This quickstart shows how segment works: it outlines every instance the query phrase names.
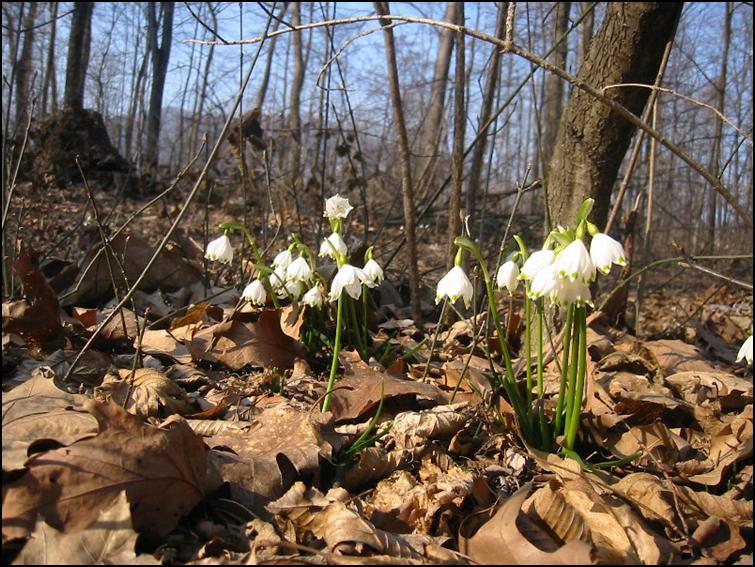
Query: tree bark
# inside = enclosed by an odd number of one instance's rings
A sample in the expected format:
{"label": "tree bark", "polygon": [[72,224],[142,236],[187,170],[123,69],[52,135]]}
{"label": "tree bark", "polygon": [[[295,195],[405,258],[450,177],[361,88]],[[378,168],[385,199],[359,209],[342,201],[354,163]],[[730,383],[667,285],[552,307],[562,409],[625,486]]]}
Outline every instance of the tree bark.
{"label": "tree bark", "polygon": [[[446,28],[442,28],[439,35],[439,42],[427,110],[420,136],[418,152],[417,169],[419,176],[420,195],[424,194],[424,188],[429,187],[434,176],[438,147],[443,129],[443,118],[448,77],[454,42],[454,34],[452,30]],[[463,6],[463,3],[455,2],[448,2],[443,20],[449,22],[455,22],[457,5]]]}
{"label": "tree bark", "polygon": [[[557,134],[559,121],[563,110],[564,92],[564,81],[559,77],[550,73],[545,79],[545,90],[543,102],[543,121],[544,133],[542,147],[542,167],[545,172],[552,156]],[[552,37],[553,45],[568,30],[571,2],[556,2]],[[562,41],[552,53],[550,59],[551,63],[560,68],[565,69],[566,65],[568,46],[568,41]]]}
{"label": "tree bark", "polygon": [[[621,163],[635,129],[629,122],[580,89],[575,89],[561,118],[553,156],[549,165],[547,179],[547,223],[549,227],[573,224],[580,205],[584,199],[590,197],[595,199],[592,220],[599,226],[605,225],[613,186]],[[662,59],[666,42],[673,36],[683,3],[623,3],[609,3],[604,24],[592,40],[587,57],[577,77],[598,88],[619,83],[635,83],[652,84]],[[636,115],[640,115],[650,93],[649,88],[623,88],[610,89],[609,95]]]}
{"label": "tree bark", "polygon": [[[470,227],[475,225],[476,217],[476,203],[482,178],[483,164],[487,142],[487,134],[483,132],[474,148],[471,161],[465,206],[466,212],[470,217]],[[484,91],[481,111],[478,123],[481,129],[490,119],[497,90],[500,71],[500,50],[499,46],[493,46],[491,53]],[[504,39],[508,3],[504,2],[499,5],[496,23],[496,37],[502,40]]]}
{"label": "tree bark", "polygon": [[[291,140],[289,163],[289,179],[290,187],[294,190],[294,194],[298,196],[301,185],[301,133],[300,100],[303,85],[305,64],[304,63],[302,39],[300,31],[292,32],[293,60],[294,65],[293,72],[293,79],[291,87],[289,109],[289,125]],[[293,26],[299,26],[301,22],[300,2],[293,2],[291,6],[291,22]]]}
{"label": "tree bark", "polygon": [[[716,107],[723,115],[725,108],[725,93],[728,71],[728,57],[731,40],[731,24],[734,4],[727,2],[724,22],[723,41],[720,72],[716,82]],[[717,192],[709,190],[708,221],[708,232],[706,249],[712,253],[716,252]],[[719,166],[723,129],[723,122],[718,115],[715,119],[715,129],[713,137],[713,143],[708,168],[714,175],[720,175]]]}
{"label": "tree bark", "polygon": [[[460,232],[461,226],[461,199],[464,177],[464,145],[466,120],[465,103],[466,70],[465,59],[465,42],[463,33],[457,31],[455,39],[456,48],[455,61],[454,102],[454,129],[451,172],[452,180],[452,188],[448,211],[448,225],[446,259],[446,267],[450,268],[454,260],[455,251],[454,241],[457,236],[461,236]],[[455,24],[463,27],[465,23],[465,12],[463,3],[458,3],[455,15]]]}
{"label": "tree bark", "polygon": [[23,18],[23,41],[20,55],[16,64],[16,123],[20,125],[26,124],[26,113],[30,111],[30,99],[34,34],[34,26],[36,18],[37,8],[37,2],[29,2],[27,11]]}
{"label": "tree bark", "polygon": [[65,88],[63,106],[67,109],[83,109],[84,90],[89,58],[91,38],[91,22],[94,2],[75,2],[75,7],[73,13],[69,41]]}
{"label": "tree bark", "polygon": [[57,22],[58,2],[50,2],[50,34],[47,52],[47,59],[45,69],[45,75],[43,83],[41,108],[42,114],[47,113],[49,105],[49,111],[54,113],[57,109],[57,87],[55,57],[55,46],[57,26]]}
{"label": "tree bark", "polygon": [[[256,107],[262,109],[268,88],[277,37],[276,35],[269,42],[266,64],[262,79],[257,94]],[[277,17],[272,23],[270,33],[274,33],[278,29],[280,22],[284,17],[289,6],[289,2],[283,2],[278,12]]]}
{"label": "tree bark", "polygon": [[150,41],[152,48],[151,58],[153,75],[150,93],[147,126],[145,154],[147,169],[155,181],[159,156],[159,138],[161,119],[163,94],[171,48],[174,7],[174,2],[164,2],[160,4],[162,12],[162,29],[160,46],[157,42],[157,30],[158,26],[155,3],[149,2],[148,9],[149,29],[153,35]]}
{"label": "tree bark", "polygon": [[[389,83],[395,125],[399,147],[401,176],[402,180],[401,189],[407,250],[407,258],[412,316],[418,325],[422,321],[419,290],[418,259],[417,260],[415,210],[409,145],[400,92],[400,86],[394,39],[390,20],[380,20],[383,31]],[[382,16],[390,14],[389,2],[374,2],[376,12]]]}

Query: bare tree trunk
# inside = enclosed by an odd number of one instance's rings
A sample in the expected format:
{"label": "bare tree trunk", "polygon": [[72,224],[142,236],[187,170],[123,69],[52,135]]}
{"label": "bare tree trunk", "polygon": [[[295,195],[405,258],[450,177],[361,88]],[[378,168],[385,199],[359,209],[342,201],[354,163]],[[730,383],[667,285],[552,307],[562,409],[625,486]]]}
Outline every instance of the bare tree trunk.
{"label": "bare tree trunk", "polygon": [[57,23],[58,2],[50,2],[50,34],[47,53],[47,59],[45,69],[45,75],[43,83],[42,93],[41,110],[43,114],[47,113],[49,105],[49,111],[53,113],[57,111],[57,87],[55,57],[55,47]]}
{"label": "bare tree trunk", "polygon": [[[466,70],[465,55],[465,39],[463,33],[457,31],[455,39],[456,50],[455,57],[454,104],[454,130],[451,173],[452,179],[452,188],[448,211],[448,223],[446,265],[449,269],[452,264],[455,252],[454,239],[460,235],[461,223],[461,197],[463,188],[464,172],[464,145],[466,120],[465,103]],[[459,26],[465,26],[465,12],[463,3],[458,3],[455,13],[455,24]]]}
{"label": "bare tree trunk", "polygon": [[[731,21],[734,8],[732,2],[726,2],[726,14],[724,20],[724,29],[720,72],[715,86],[716,90],[716,108],[723,113],[725,109],[725,92],[728,70],[728,57],[731,40]],[[714,254],[716,249],[716,235],[717,191],[709,191],[708,218],[708,235],[706,248]],[[720,151],[722,142],[723,122],[717,115],[715,121],[715,129],[713,137],[713,143],[708,168],[712,173],[719,175],[719,169]]]}
{"label": "bare tree trunk", "polygon": [[[193,114],[194,120],[191,132],[189,148],[192,153],[199,148],[199,125],[203,115],[207,92],[209,77],[215,49],[215,44],[210,43],[204,71],[202,75],[202,86],[195,101]],[[218,24],[216,10],[212,3],[208,3],[208,8],[212,23],[212,29],[217,30]]]}
{"label": "bare tree trunk", "polygon": [[[466,212],[470,217],[470,227],[474,226],[476,219],[476,213],[477,197],[482,178],[483,164],[487,142],[487,133],[482,134],[474,148],[471,163],[466,198]],[[498,83],[500,68],[500,49],[497,45],[492,47],[484,91],[481,111],[478,122],[479,126],[483,127],[490,119]],[[508,3],[504,2],[499,4],[496,23],[496,38],[504,39]]]}
{"label": "bare tree trunk", "polygon": [[[546,203],[551,226],[573,224],[578,208],[586,197],[595,198],[593,220],[599,227],[605,224],[612,190],[617,174],[635,127],[601,103],[580,89],[575,89],[561,118],[553,156],[549,166],[547,179],[548,199]],[[681,13],[682,3],[626,3],[609,3],[604,24],[592,41],[588,57],[576,77],[598,88],[619,83],[635,83],[652,84],[658,70],[667,41],[673,36],[675,25]],[[614,99],[636,115],[640,115],[649,95],[650,90],[643,88],[617,88],[610,91]]]}
{"label": "bare tree trunk", "polygon": [[20,55],[16,63],[16,95],[15,99],[16,111],[16,123],[22,125],[26,123],[26,113],[30,111],[30,100],[34,31],[38,2],[28,2],[28,10],[22,19],[23,23],[23,41]]}
{"label": "bare tree trunk", "polygon": [[[137,73],[136,68],[138,58],[140,39],[142,35],[140,31],[140,27],[137,24],[136,31],[134,54],[133,75],[135,79],[132,84],[130,103],[126,121],[124,141],[124,154],[127,159],[131,157],[134,134],[136,126],[136,119],[140,103],[142,101],[144,92],[144,86],[149,58],[149,45],[146,46],[146,50],[140,66]],[[148,32],[147,37],[151,35]]]}
{"label": "bare tree trunk", "polygon": [[[262,109],[268,88],[277,37],[270,38],[265,68],[258,92],[257,91],[256,107]],[[274,33],[278,28],[281,20],[284,18],[290,2],[284,2],[281,6],[276,18],[272,23],[270,33]]]}
{"label": "bare tree trunk", "polygon": [[[400,154],[400,163],[402,182],[401,188],[405,230],[407,246],[409,281],[412,314],[416,323],[420,324],[422,320],[419,291],[419,282],[416,240],[415,212],[409,144],[401,99],[400,86],[393,33],[390,27],[390,20],[381,20],[381,25],[383,29],[389,84]],[[384,16],[390,13],[389,2],[373,2],[378,15]]]}
{"label": "bare tree trunk", "polygon": [[579,37],[578,52],[578,63],[577,68],[580,68],[585,61],[593,35],[594,27],[594,6],[589,2],[580,2],[580,10],[582,14],[588,13],[583,18]]}
{"label": "bare tree trunk", "polygon": [[[556,140],[558,125],[563,110],[564,92],[564,81],[554,74],[549,74],[545,81],[545,92],[543,102],[543,120],[544,132],[542,148],[543,153],[542,160],[543,171],[547,171],[553,151]],[[566,33],[569,23],[570,2],[557,2],[554,15],[552,40],[554,44]],[[568,49],[568,41],[562,41],[552,53],[549,61],[557,67],[565,69]]]}
{"label": "bare tree trunk", "polygon": [[[426,188],[430,186],[436,167],[438,146],[440,141],[443,128],[443,118],[449,70],[454,41],[454,32],[444,27],[440,32],[438,48],[431,87],[431,92],[423,127],[421,131],[418,152],[420,157],[417,161],[417,170],[419,174],[419,194],[423,195]],[[443,20],[449,22],[456,22],[457,5],[463,6],[463,2],[448,2]]]}
{"label": "bare tree trunk", "polygon": [[85,81],[89,60],[91,37],[91,22],[94,2],[75,2],[70,32],[63,106],[67,109],[82,109],[83,105]]}
{"label": "bare tree trunk", "polygon": [[[289,125],[291,141],[289,160],[289,183],[295,195],[299,195],[299,190],[301,186],[301,133],[300,100],[304,77],[304,65],[302,39],[300,30],[292,33],[293,55],[294,68],[290,95],[289,114]],[[292,3],[291,22],[293,26],[301,26],[301,14],[299,1]]]}
{"label": "bare tree trunk", "polygon": [[145,158],[148,172],[152,175],[152,183],[156,183],[157,168],[159,156],[159,138],[162,109],[162,101],[164,88],[171,48],[174,7],[174,2],[161,2],[162,20],[162,29],[160,46],[157,45],[157,30],[158,26],[155,3],[149,2],[148,7],[149,30],[154,34],[151,39],[152,49],[151,57],[153,74],[149,102],[146,139]]}

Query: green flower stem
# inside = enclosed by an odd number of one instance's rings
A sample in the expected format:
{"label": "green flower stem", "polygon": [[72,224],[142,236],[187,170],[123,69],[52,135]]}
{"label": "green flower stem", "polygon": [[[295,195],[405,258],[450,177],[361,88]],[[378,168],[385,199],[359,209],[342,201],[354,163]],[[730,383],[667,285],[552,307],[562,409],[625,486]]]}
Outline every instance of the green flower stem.
{"label": "green flower stem", "polygon": [[586,319],[584,306],[578,306],[576,309],[575,317],[579,330],[579,340],[577,374],[576,387],[573,393],[572,400],[572,407],[569,426],[566,432],[566,438],[565,447],[570,450],[574,450],[574,445],[581,418],[582,400],[585,382],[586,366]]}
{"label": "green flower stem", "polygon": [[362,322],[362,330],[363,336],[365,340],[365,345],[367,344],[367,340],[369,336],[368,321],[368,289],[366,285],[362,284],[361,306]]}
{"label": "green flower stem", "polygon": [[349,300],[348,305],[350,324],[350,328],[353,334],[354,341],[361,358],[364,360],[367,352],[366,343],[362,334],[362,327],[359,323],[356,307],[356,301]]}
{"label": "green flower stem", "polygon": [[533,398],[532,391],[533,387],[532,372],[532,343],[531,338],[532,308],[532,301],[525,293],[525,300],[524,304],[525,310],[525,338],[526,384],[526,417],[530,422],[530,427],[533,428],[533,423],[532,406]]}
{"label": "green flower stem", "polygon": [[503,330],[495,303],[495,298],[492,285],[492,281],[489,275],[486,264],[478,247],[469,239],[462,237],[457,237],[454,242],[457,246],[466,248],[474,255],[480,266],[485,284],[491,317],[497,332],[501,351],[503,356],[506,372],[506,377],[502,382],[517,415],[520,419],[520,425],[524,431],[525,438],[529,440],[533,439],[531,426],[528,418],[529,412],[525,410],[517,386],[510,355],[507,347]]}
{"label": "green flower stem", "polygon": [[566,407],[564,417],[564,436],[571,427],[571,418],[573,413],[574,393],[576,387],[577,367],[577,363],[579,356],[580,328],[577,310],[578,308],[574,305],[574,316],[571,341],[571,350],[568,371],[568,382],[565,394],[566,402]]}
{"label": "green flower stem", "polygon": [[564,419],[563,414],[566,395],[566,389],[569,361],[569,352],[571,347],[572,333],[572,328],[574,316],[574,305],[570,304],[567,310],[566,321],[564,327],[563,346],[561,370],[561,379],[554,421],[554,436],[560,435],[563,431]]}
{"label": "green flower stem", "polygon": [[323,401],[322,412],[326,412],[329,410],[332,394],[332,392],[338,367],[342,327],[342,319],[344,295],[343,293],[338,297],[337,310],[336,325],[335,342],[333,350],[333,358],[325,397]]}
{"label": "green flower stem", "polygon": [[536,307],[538,323],[538,344],[537,377],[538,410],[540,430],[541,434],[541,446],[545,447],[546,442],[550,437],[544,411],[543,403],[544,395],[544,359],[543,338],[544,316],[544,302],[542,298],[536,299]]}

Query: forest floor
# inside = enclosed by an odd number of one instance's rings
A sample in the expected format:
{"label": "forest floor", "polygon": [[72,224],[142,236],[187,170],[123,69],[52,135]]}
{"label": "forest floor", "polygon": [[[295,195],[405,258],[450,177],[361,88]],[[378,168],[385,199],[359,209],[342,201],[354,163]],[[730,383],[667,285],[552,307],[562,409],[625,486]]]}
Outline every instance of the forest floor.
{"label": "forest floor", "polygon": [[[419,241],[425,323],[411,320],[401,254],[393,262],[375,296],[369,320],[375,356],[365,363],[355,351],[344,350],[330,412],[320,412],[330,360],[307,353],[301,344],[303,306],[255,308],[237,303],[250,266],[245,260],[224,268],[203,258],[205,242],[219,236],[216,225],[244,216],[241,198],[194,204],[132,301],[97,336],[72,372],[71,363],[115,305],[109,270],[135,281],[178,212],[188,187],[142,211],[121,233],[115,231],[148,200],[119,200],[114,193],[96,192],[98,214],[121,263],[115,266],[95,257],[101,242],[99,226],[82,185],[42,190],[21,183],[12,203],[6,233],[17,248],[13,276],[23,291],[3,304],[3,562],[23,564],[238,564],[597,563],[752,564],[753,370],[735,358],[752,325],[752,293],[731,282],[672,264],[650,273],[637,322],[634,313],[635,291],[621,324],[594,313],[588,320],[588,384],[578,451],[590,463],[641,453],[628,463],[589,470],[570,458],[529,449],[521,439],[511,409],[494,386],[497,364],[488,362],[481,315],[459,320],[436,333],[435,285],[445,271],[444,219],[428,220]],[[268,214],[269,258],[285,246],[287,231],[305,227],[303,239],[313,245],[317,206],[278,209]],[[516,366],[521,356],[521,304],[500,296]],[[400,220],[375,233],[375,259],[384,264],[402,235]],[[383,398],[377,429],[386,434],[356,455],[347,452],[375,415]],[[551,409],[559,380],[558,356],[549,356],[545,368],[545,407]],[[728,265],[736,276],[752,282],[752,266]],[[377,202],[372,210],[389,213],[395,206]],[[260,224],[257,210],[249,212],[249,225]]]}

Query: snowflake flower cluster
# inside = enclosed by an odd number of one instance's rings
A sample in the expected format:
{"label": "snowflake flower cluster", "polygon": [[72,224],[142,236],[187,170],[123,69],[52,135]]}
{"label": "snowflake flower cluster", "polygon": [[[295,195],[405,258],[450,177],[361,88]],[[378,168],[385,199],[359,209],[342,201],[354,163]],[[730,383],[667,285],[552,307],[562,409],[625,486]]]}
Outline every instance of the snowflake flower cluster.
{"label": "snowflake flower cluster", "polygon": [[[331,223],[332,233],[324,239],[319,248],[319,257],[328,257],[336,261],[338,270],[330,285],[330,290],[326,295],[326,281],[316,269],[312,252],[297,239],[287,248],[281,251],[275,256],[269,269],[260,270],[261,276],[249,283],[242,292],[242,299],[258,306],[266,306],[269,292],[279,299],[291,298],[313,308],[323,307],[326,300],[336,301],[344,291],[355,300],[361,298],[363,286],[376,287],[385,278],[381,267],[373,258],[370,250],[363,269],[349,264],[347,246],[343,238],[343,221],[353,209],[348,200],[337,194],[326,200],[324,215]],[[233,261],[233,250],[230,239],[225,234],[208,244],[205,255],[208,260],[229,264]]]}

